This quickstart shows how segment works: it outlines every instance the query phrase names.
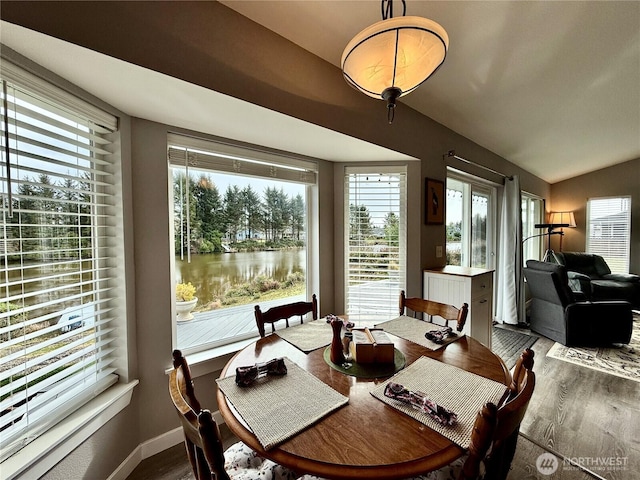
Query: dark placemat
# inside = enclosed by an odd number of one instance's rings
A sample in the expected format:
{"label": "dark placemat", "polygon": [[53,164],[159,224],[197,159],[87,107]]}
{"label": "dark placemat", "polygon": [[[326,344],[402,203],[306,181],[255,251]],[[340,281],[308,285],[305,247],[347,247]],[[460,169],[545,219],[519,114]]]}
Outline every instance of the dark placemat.
{"label": "dark placemat", "polygon": [[344,374],[360,378],[381,378],[391,376],[404,368],[406,364],[406,359],[403,353],[394,348],[394,364],[359,364],[353,361],[347,362],[352,365],[348,368],[346,368],[330,361],[330,352],[331,348],[330,346],[325,349],[323,356],[326,363],[332,368]]}

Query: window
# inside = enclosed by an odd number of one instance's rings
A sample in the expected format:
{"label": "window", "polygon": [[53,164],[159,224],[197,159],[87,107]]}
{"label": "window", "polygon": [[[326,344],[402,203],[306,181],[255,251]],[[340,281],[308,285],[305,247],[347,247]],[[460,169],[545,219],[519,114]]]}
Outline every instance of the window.
{"label": "window", "polygon": [[461,176],[449,172],[447,180],[446,227],[446,248],[447,264],[469,267],[492,268],[494,263],[494,230],[495,188],[487,184]]}
{"label": "window", "polygon": [[309,197],[316,182],[316,163],[309,160],[272,154],[268,152],[171,134],[168,139],[169,159],[173,182],[173,217],[175,282],[190,283],[195,287],[197,300],[192,321],[176,321],[177,347],[188,353],[258,336],[253,307],[258,304],[265,310],[276,304],[307,300],[313,292],[308,292],[307,268],[309,229],[308,213]]}
{"label": "window", "polygon": [[345,217],[350,224],[345,228],[346,262],[346,311],[351,319],[358,321],[360,316],[363,322],[397,317],[397,306],[400,290],[405,289],[406,255],[406,168],[381,168],[374,170],[370,168],[347,168],[345,172]]}
{"label": "window", "polygon": [[2,137],[0,190],[2,198],[0,248],[2,275],[0,283],[4,297],[0,304],[0,421],[2,460],[18,450],[61,419],[117,381],[115,373],[118,348],[115,343],[116,303],[123,309],[121,260],[123,256],[120,192],[118,156],[112,153],[116,119],[34,76],[3,62],[1,132]]}
{"label": "window", "polygon": [[535,224],[542,224],[544,208],[543,200],[530,194],[523,192],[521,196],[522,225],[523,231],[523,263],[528,259],[541,260],[542,242],[545,236],[541,236],[541,231],[535,228]]}
{"label": "window", "polygon": [[588,253],[596,254],[602,256],[614,273],[629,273],[631,211],[631,196],[623,197],[593,198],[588,200],[587,207],[587,234],[586,249]]}

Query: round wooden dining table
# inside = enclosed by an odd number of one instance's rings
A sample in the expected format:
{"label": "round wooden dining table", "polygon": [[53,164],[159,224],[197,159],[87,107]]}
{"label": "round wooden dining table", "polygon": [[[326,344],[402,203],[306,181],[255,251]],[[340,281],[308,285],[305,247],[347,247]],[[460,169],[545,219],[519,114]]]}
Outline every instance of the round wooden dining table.
{"label": "round wooden dining table", "polygon": [[[387,378],[365,379],[341,373],[327,364],[323,357],[324,348],[317,349],[307,354],[279,337],[276,332],[258,340],[237,353],[223,369],[220,378],[235,375],[235,367],[251,365],[278,357],[286,357],[349,399],[347,404],[281,444],[265,450],[218,388],[217,397],[219,411],[230,429],[239,439],[259,454],[302,474],[309,473],[329,479],[400,479],[425,473],[445,466],[464,454],[464,450],[436,431],[376,399],[369,390]],[[434,351],[412,342],[389,334],[398,350],[404,354],[407,366],[422,356],[426,356],[507,385],[511,382],[511,376],[502,359],[478,341],[466,336]],[[291,391],[289,400],[295,405],[297,392]]]}

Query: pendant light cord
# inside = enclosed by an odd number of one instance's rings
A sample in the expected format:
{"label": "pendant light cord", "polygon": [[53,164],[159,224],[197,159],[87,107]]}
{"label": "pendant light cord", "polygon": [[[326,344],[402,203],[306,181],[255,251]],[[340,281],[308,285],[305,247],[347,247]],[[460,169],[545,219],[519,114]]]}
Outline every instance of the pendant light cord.
{"label": "pendant light cord", "polygon": [[[394,17],[393,12],[393,0],[381,0],[381,10],[382,20],[386,20]],[[402,16],[406,15],[406,0],[401,0],[402,5],[403,7],[403,11]]]}

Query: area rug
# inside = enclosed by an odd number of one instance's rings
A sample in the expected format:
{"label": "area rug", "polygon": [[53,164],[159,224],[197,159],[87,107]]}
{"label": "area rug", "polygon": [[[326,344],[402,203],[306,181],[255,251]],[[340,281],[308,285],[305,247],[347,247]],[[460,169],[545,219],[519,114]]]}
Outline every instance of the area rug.
{"label": "area rug", "polygon": [[502,327],[494,326],[492,337],[492,351],[502,358],[509,370],[513,367],[524,350],[531,347],[537,340],[537,336],[531,335],[513,330],[507,329]]}
{"label": "area rug", "polygon": [[631,340],[628,345],[613,346],[608,348],[589,348],[567,347],[556,342],[548,352],[546,356],[621,377],[640,382],[640,315],[634,315],[634,323]]}

